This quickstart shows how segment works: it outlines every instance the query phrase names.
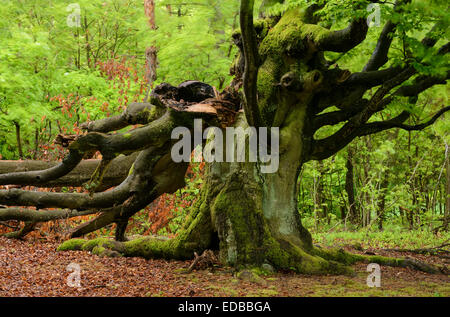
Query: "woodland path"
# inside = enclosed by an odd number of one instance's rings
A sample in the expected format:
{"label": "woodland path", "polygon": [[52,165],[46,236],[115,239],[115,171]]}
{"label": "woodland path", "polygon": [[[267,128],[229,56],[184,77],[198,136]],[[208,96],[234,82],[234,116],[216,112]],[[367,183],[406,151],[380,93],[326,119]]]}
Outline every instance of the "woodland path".
{"label": "woodland path", "polygon": [[[0,297],[37,296],[114,296],[130,296],[134,297],[159,296],[341,296],[450,296],[450,277],[445,275],[433,275],[405,268],[381,267],[381,288],[369,288],[366,284],[366,264],[362,263],[353,266],[357,276],[310,276],[287,273],[278,273],[263,277],[257,282],[238,279],[229,268],[217,268],[212,273],[209,269],[192,272],[188,274],[179,272],[190,265],[190,261],[147,260],[140,258],[116,258],[100,257],[84,251],[56,252],[58,241],[26,241],[12,240],[0,237]],[[387,256],[407,256],[431,263],[448,264],[448,260],[435,257],[402,252],[388,252],[374,249],[368,251]],[[67,277],[71,273],[65,269],[71,263],[78,263],[81,269],[81,289],[67,286]],[[353,253],[358,251],[350,249]]]}

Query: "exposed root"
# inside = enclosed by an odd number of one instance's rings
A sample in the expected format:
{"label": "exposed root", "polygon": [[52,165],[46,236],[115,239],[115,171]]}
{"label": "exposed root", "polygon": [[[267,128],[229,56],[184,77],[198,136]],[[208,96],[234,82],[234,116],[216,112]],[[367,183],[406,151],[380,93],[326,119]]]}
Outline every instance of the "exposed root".
{"label": "exposed root", "polygon": [[315,248],[315,253],[324,258],[346,264],[347,265],[351,265],[358,262],[375,263],[382,265],[390,266],[395,267],[405,267],[421,271],[432,274],[449,274],[449,269],[445,266],[441,266],[429,264],[418,260],[406,258],[394,258],[375,255],[366,255],[352,254],[347,252],[342,249],[329,249]]}
{"label": "exposed root", "polygon": [[408,249],[384,249],[382,250],[389,251],[404,252],[408,252],[420,254],[429,254],[445,258],[450,258],[446,255],[450,254],[450,251],[443,248],[450,246],[450,243],[443,243],[442,245],[434,247],[428,248]]}
{"label": "exposed root", "polygon": [[[90,251],[94,254],[101,256],[109,256],[116,257],[118,256],[173,259],[178,260],[194,259],[187,271],[188,273],[197,268],[203,268],[212,266],[218,262],[217,258],[213,251],[204,249],[204,246],[194,243],[183,242],[180,238],[169,239],[164,237],[146,237],[124,242],[113,241],[107,238],[100,238],[92,240],[76,239],[69,240],[60,245],[57,251],[74,250],[79,250]],[[448,267],[428,264],[414,259],[402,258],[393,258],[381,256],[372,256],[353,254],[347,252],[341,249],[327,249],[315,248],[312,254],[302,252],[301,258],[297,253],[297,263],[293,263],[289,269],[302,274],[332,274],[355,275],[354,270],[349,266],[358,262],[375,263],[382,265],[397,267],[405,267],[421,271],[432,274],[449,274]],[[286,269],[285,265],[281,263],[270,263],[276,268]],[[198,253],[203,251],[199,257]]]}

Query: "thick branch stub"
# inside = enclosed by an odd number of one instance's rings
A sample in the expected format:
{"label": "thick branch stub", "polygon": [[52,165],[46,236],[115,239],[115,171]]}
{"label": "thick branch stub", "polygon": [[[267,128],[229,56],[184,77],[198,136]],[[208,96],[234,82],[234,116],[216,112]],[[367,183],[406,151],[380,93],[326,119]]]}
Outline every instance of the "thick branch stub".
{"label": "thick branch stub", "polygon": [[72,150],[66,158],[62,162],[55,166],[45,170],[41,171],[25,172],[9,173],[0,175],[0,185],[37,185],[46,183],[53,180],[57,179],[66,175],[74,169],[81,161],[83,157],[83,153],[76,150]]}
{"label": "thick branch stub", "polygon": [[[88,181],[100,162],[100,160],[84,160],[68,174],[62,177],[49,181],[30,185],[42,187],[79,187]],[[128,175],[128,171],[138,155],[137,152],[127,156],[121,155],[111,162],[110,168],[104,176],[102,186],[99,190],[103,190],[118,185],[125,180]],[[49,169],[56,166],[61,163],[56,162],[34,161],[10,161],[0,160],[0,175],[8,173],[26,172],[33,171],[35,172]]]}

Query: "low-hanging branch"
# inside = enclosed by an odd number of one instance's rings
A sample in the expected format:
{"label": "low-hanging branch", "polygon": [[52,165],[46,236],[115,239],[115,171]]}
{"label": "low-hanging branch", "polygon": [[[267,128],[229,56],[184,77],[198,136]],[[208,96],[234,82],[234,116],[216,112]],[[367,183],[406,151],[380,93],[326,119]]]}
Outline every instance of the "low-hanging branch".
{"label": "low-hanging branch", "polygon": [[[101,160],[88,159],[80,162],[79,165],[66,175],[51,181],[29,184],[36,187],[45,187],[49,188],[56,187],[80,187],[87,182],[88,182]],[[128,171],[138,155],[138,151],[127,156],[122,155],[113,160],[109,169],[103,178],[101,190],[103,190],[118,185],[124,181],[128,175]],[[14,161],[0,160],[0,174],[34,171],[40,171],[49,169],[61,163],[59,162],[32,161],[30,160],[20,161]],[[25,184],[17,184],[21,186]]]}
{"label": "low-hanging branch", "polygon": [[129,191],[131,181],[125,180],[122,184],[110,191],[95,194],[91,196],[87,194],[75,193],[61,193],[23,190],[16,189],[4,190],[0,190],[0,204],[22,206],[37,206],[40,208],[67,208],[79,210],[89,208],[105,208],[121,202],[128,198],[130,194]]}
{"label": "low-hanging branch", "polygon": [[0,221],[13,220],[17,220],[37,223],[38,222],[44,222],[52,220],[70,218],[92,214],[96,212],[95,210],[80,211],[67,209],[47,210],[39,210],[19,208],[7,208],[3,209],[0,209]]}

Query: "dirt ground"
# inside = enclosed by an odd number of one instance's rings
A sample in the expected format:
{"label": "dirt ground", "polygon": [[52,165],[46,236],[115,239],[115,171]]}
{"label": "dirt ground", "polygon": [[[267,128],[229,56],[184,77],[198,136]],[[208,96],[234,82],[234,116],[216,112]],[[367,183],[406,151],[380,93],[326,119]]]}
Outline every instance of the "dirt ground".
{"label": "dirt ground", "polygon": [[[147,260],[140,258],[114,258],[100,257],[84,251],[55,252],[59,242],[18,241],[0,238],[0,297],[40,296],[45,297],[80,296],[84,297],[99,296],[125,296],[129,297],[172,296],[260,296],[268,297],[279,296],[328,296],[450,296],[450,277],[446,275],[433,275],[406,268],[381,267],[381,287],[368,287],[366,281],[368,275],[366,263],[354,264],[355,276],[311,276],[288,273],[277,273],[261,277],[257,282],[239,279],[231,268],[218,268],[213,271],[209,270],[195,271],[188,274],[180,272],[190,266],[190,261]],[[387,252],[376,250],[365,250],[381,255],[401,257],[407,256],[431,263],[438,263],[448,265],[448,261],[434,256],[426,256],[409,253]],[[68,279],[72,273],[67,266],[72,263],[78,264],[80,269],[80,288],[68,286]]]}

